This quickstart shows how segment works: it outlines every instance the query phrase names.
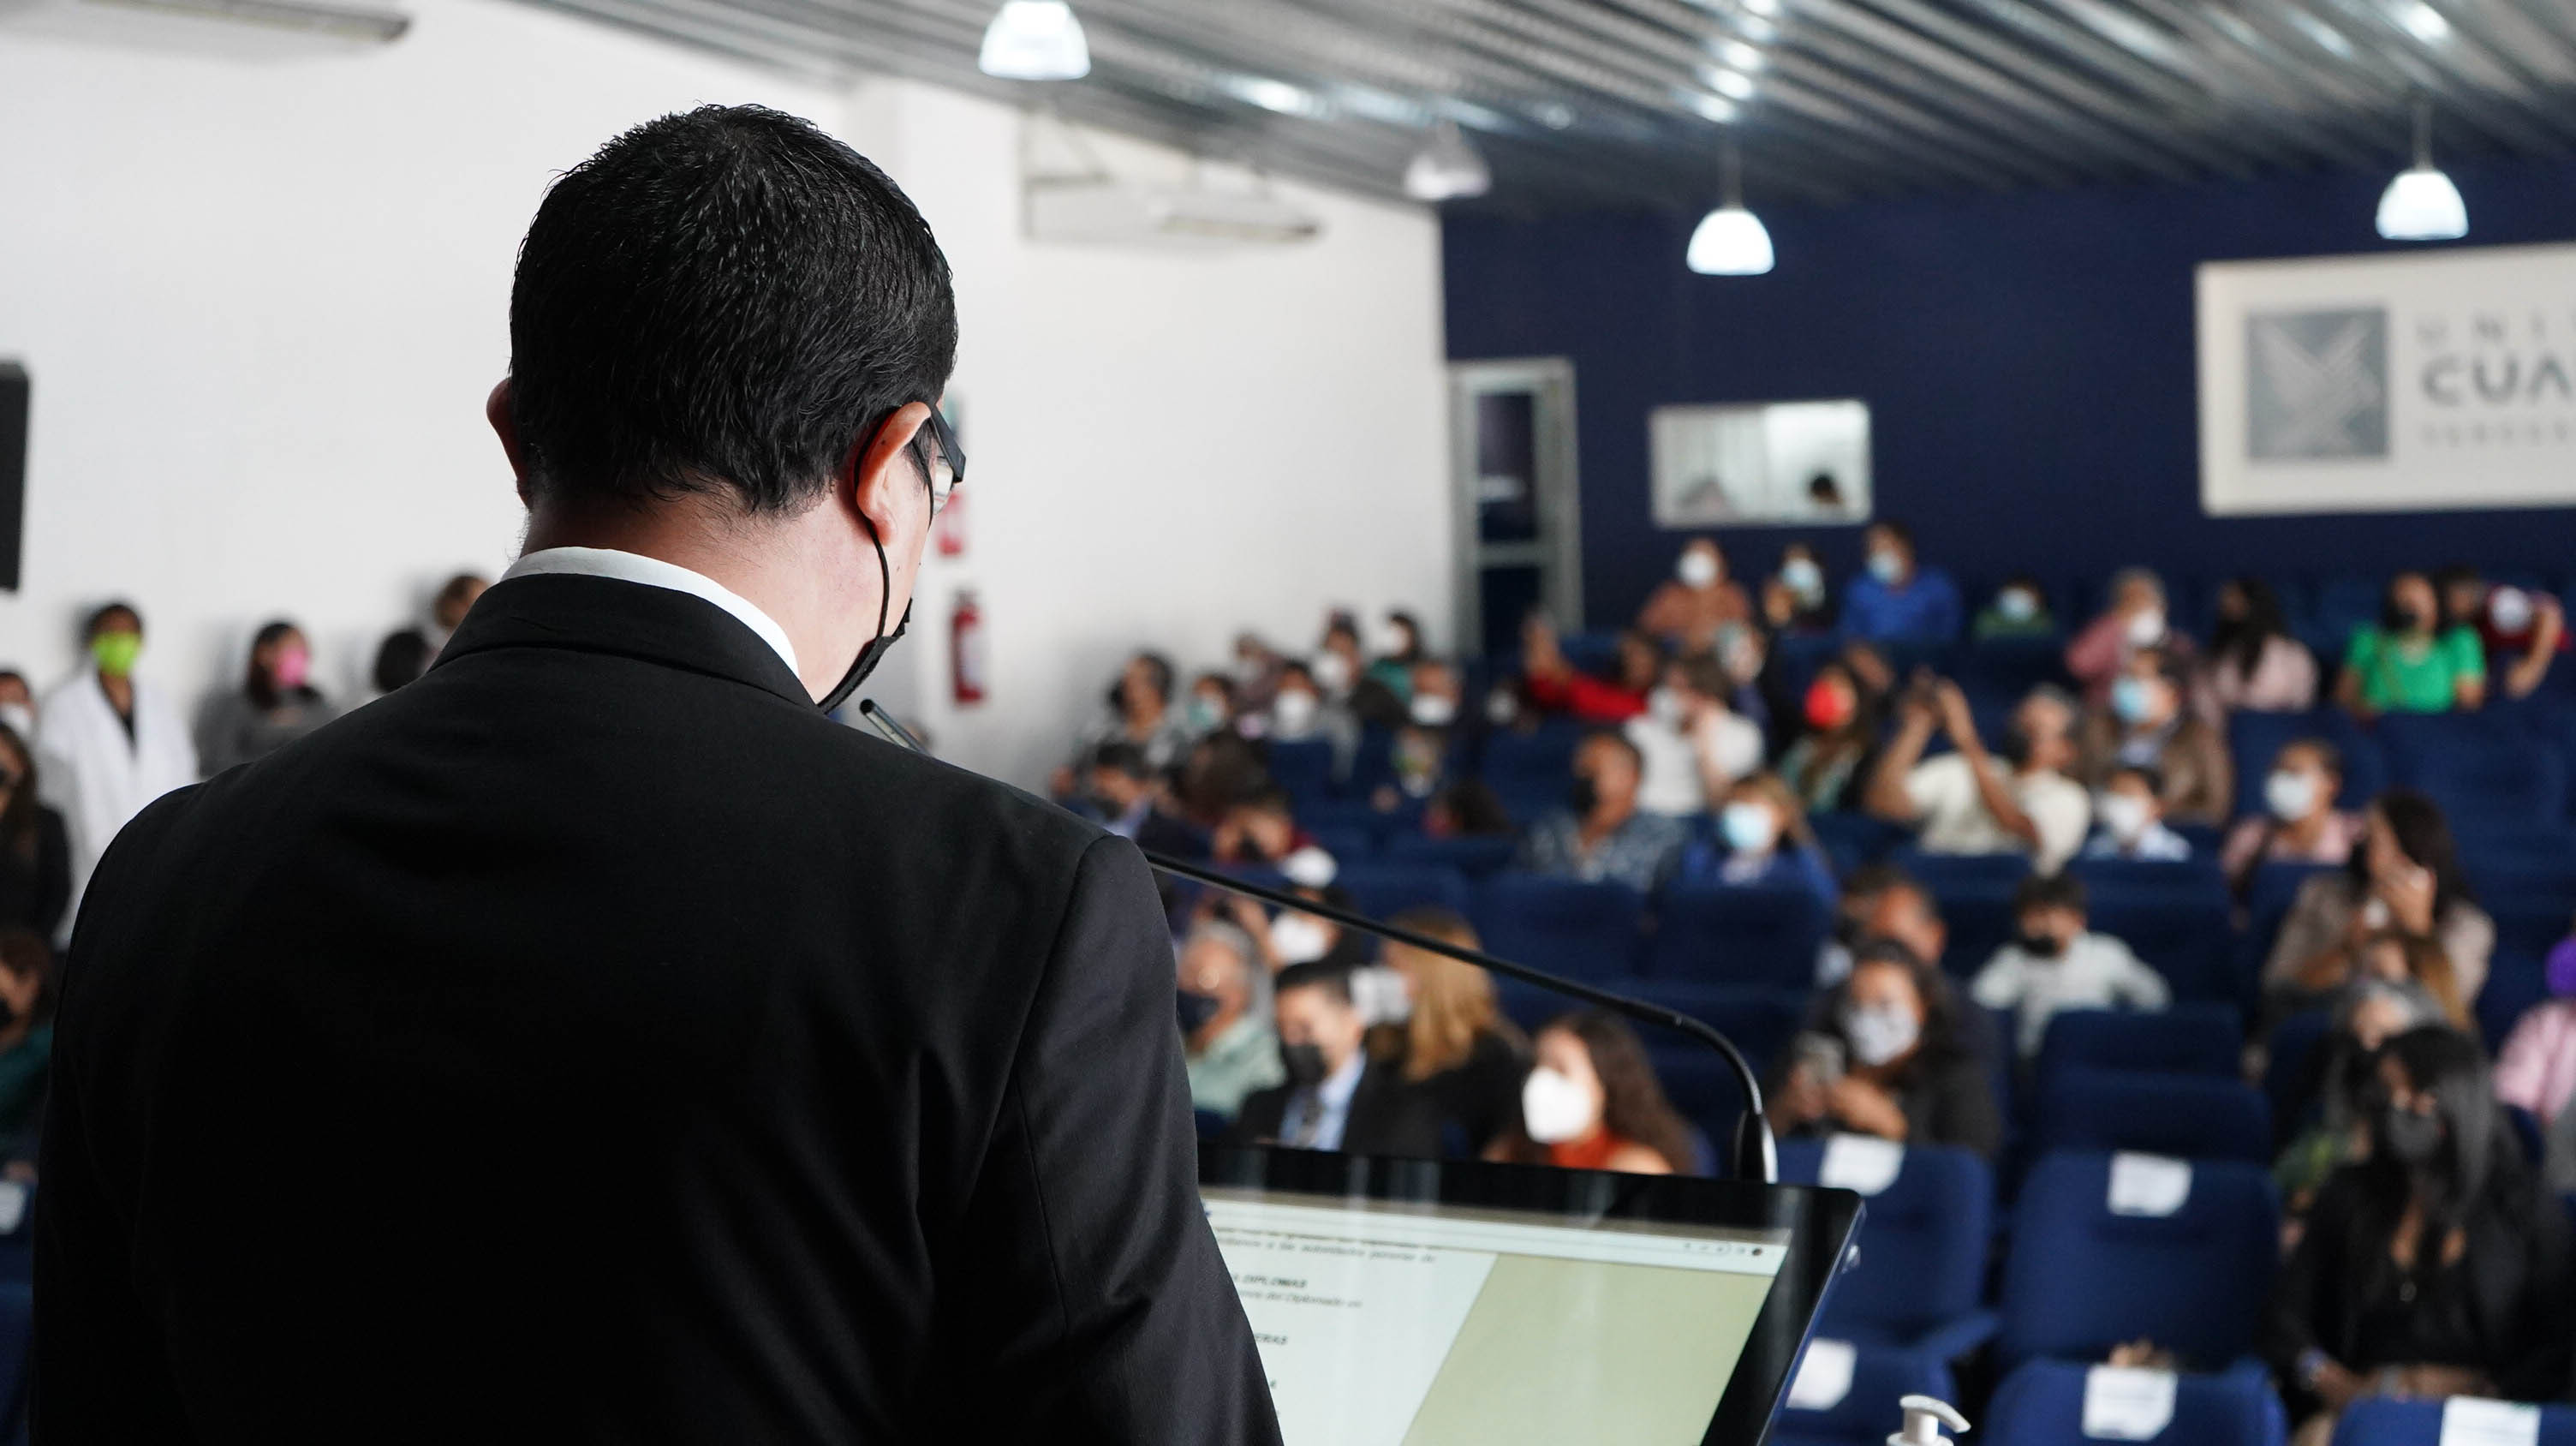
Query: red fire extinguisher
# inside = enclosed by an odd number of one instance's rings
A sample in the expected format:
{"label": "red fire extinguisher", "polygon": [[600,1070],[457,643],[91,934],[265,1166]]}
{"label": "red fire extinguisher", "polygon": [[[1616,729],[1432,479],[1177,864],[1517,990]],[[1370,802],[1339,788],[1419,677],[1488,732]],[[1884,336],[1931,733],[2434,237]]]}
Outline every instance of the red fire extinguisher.
{"label": "red fire extinguisher", "polygon": [[961,707],[979,705],[986,697],[986,650],[979,604],[972,590],[960,590],[951,613],[952,690],[954,702]]}

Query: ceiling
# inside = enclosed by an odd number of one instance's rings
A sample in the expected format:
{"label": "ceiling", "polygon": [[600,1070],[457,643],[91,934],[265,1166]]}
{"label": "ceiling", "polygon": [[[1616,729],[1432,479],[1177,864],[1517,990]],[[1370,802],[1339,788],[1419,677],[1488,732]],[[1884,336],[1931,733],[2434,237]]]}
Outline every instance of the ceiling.
{"label": "ceiling", "polygon": [[974,68],[981,33],[999,0],[533,0],[801,72],[899,74],[1056,109],[1067,118],[1363,193],[1399,196],[1402,168],[1437,119],[1454,119],[1493,165],[1494,191],[1472,206],[1528,212],[1600,207],[1699,207],[1715,198],[1724,143],[1739,143],[1747,198],[1832,203],[1889,193],[2060,186],[2100,180],[2191,179],[2323,166],[2391,170],[2407,153],[2412,98],[2430,98],[2441,151],[2556,157],[2576,146],[2576,0],[1075,0],[1094,60],[1086,80],[1036,85],[990,80]]}

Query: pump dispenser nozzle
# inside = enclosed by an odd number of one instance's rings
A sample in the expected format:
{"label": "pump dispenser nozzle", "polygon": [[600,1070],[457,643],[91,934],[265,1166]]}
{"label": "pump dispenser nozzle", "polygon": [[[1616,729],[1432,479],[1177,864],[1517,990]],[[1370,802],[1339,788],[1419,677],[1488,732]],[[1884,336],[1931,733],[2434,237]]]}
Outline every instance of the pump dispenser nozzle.
{"label": "pump dispenser nozzle", "polygon": [[1888,1446],[1944,1446],[1951,1439],[1941,1434],[1941,1427],[1946,1425],[1952,1431],[1965,1432],[1970,1425],[1950,1404],[1931,1397],[1915,1395],[1902,1398],[1900,1408],[1904,1414],[1903,1430],[1888,1438]]}

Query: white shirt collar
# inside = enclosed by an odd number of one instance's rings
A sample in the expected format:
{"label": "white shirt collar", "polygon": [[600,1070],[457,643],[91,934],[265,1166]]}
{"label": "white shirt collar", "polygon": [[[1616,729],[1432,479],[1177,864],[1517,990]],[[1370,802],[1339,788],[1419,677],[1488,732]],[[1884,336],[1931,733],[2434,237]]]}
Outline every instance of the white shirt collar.
{"label": "white shirt collar", "polygon": [[525,554],[504,573],[502,582],[525,576],[554,574],[610,578],[690,594],[721,608],[759,636],[785,663],[791,673],[802,679],[793,646],[784,629],[767,613],[744,598],[698,572],[656,558],[614,549],[565,546]]}
{"label": "white shirt collar", "polygon": [[1365,1050],[1356,1050],[1351,1058],[1338,1070],[1317,1087],[1318,1105],[1327,1110],[1336,1111],[1346,1108],[1355,1094],[1365,1070],[1367,1062]]}

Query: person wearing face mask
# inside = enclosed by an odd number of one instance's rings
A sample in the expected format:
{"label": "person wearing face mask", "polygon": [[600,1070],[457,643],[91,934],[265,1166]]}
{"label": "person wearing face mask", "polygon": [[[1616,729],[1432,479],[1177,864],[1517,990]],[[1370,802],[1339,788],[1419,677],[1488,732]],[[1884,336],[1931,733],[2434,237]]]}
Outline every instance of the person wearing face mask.
{"label": "person wearing face mask", "polygon": [[[1972,710],[1955,684],[1920,673],[1906,693],[1899,730],[1875,763],[1864,804],[1875,817],[1916,828],[1918,846],[1931,853],[1973,854],[2022,852],[2030,854],[2039,873],[2055,872],[2081,848],[2092,821],[2089,792],[2067,775],[2077,763],[2073,703],[2053,687],[2036,688],[2014,711],[2002,759],[1988,752],[1978,734]],[[1936,729],[1947,732],[1957,751],[1927,761],[1922,757]]]}
{"label": "person wearing face mask", "polygon": [[2495,941],[2495,922],[2475,903],[2459,864],[2456,845],[2438,805],[2411,790],[2389,790],[2365,814],[2364,837],[2345,870],[2315,876],[2300,887],[2261,974],[2267,1016],[2274,1018],[2321,1001],[2354,976],[2365,944],[2388,930],[2433,939],[2450,962],[2460,999],[2473,1001],[2484,986]]}
{"label": "person wearing face mask", "polygon": [[1636,1033],[1614,1015],[1588,1009],[1558,1017],[1541,1029],[1534,1046],[1535,1062],[1523,1082],[1516,1124],[1485,1149],[1486,1158],[1507,1162],[1647,1175],[1676,1174],[1694,1169],[1696,1150],[1689,1127],[1669,1102]]}
{"label": "person wearing face mask", "polygon": [[2006,580],[1971,625],[1971,637],[1977,641],[2030,639],[2052,637],[2059,629],[2042,584],[2029,574],[2020,574]]}
{"label": "person wearing face mask", "polygon": [[484,408],[528,513],[525,552],[469,611],[425,679],[136,817],[93,877],[76,976],[57,1012],[36,1217],[32,1435],[60,1441],[312,1440],[513,1438],[697,1446],[744,1441],[1181,1441],[1272,1446],[1280,1439],[1258,1351],[1201,1203],[1170,931],[1143,856],[1067,810],[835,721],[905,629],[932,529],[966,462],[939,410],[958,347],[954,286],[930,226],[882,171],[808,122],[757,106],[709,107],[645,122],[554,179],[516,256],[508,373]]}
{"label": "person wearing face mask", "polygon": [[1881,519],[1864,531],[1865,570],[1846,585],[1840,626],[1845,637],[1882,642],[1951,642],[1959,636],[1964,608],[1957,585],[1945,571],[1920,565],[1911,529],[1901,522]]}
{"label": "person wearing face mask", "polygon": [[2296,1132],[2276,1158],[2273,1174],[2284,1201],[2285,1233],[2293,1246],[2318,1191],[2339,1167],[2367,1156],[2379,1089],[2379,1053],[2386,1041],[2413,1029],[2447,1023],[2441,1004],[2420,984],[2364,976],[2339,993],[2330,1007],[2327,1036],[2312,1050],[2296,1084],[2281,1105],[2279,1126]]}
{"label": "person wearing face mask", "polygon": [[1113,741],[1100,745],[1089,760],[1080,810],[1112,835],[1131,840],[1144,850],[1195,859],[1209,857],[1209,836],[1168,811],[1160,778],[1146,765],[1142,752],[1131,744]]}
{"label": "person wearing face mask", "polygon": [[1665,661],[1662,647],[1646,634],[1632,630],[1619,635],[1615,678],[1604,680],[1578,670],[1563,656],[1554,626],[1543,613],[1533,612],[1523,620],[1523,691],[1533,711],[1564,714],[1586,723],[1617,723],[1642,715],[1647,710],[1649,694],[1661,677]]}
{"label": "person wearing face mask", "polygon": [[2066,671],[2077,681],[2089,708],[2107,708],[2115,681],[2130,672],[2134,656],[2149,649],[2159,651],[2182,677],[2189,677],[2197,659],[2192,641],[2172,628],[2164,583],[2151,569],[2132,567],[2117,572],[2111,583],[2109,608],[2070,641],[2065,654]]}
{"label": "person wearing face mask", "polygon": [[1851,975],[1821,998],[1769,1093],[1771,1125],[1781,1137],[1836,1132],[1860,1133],[1907,1143],[1949,1145],[1990,1157],[2000,1144],[2002,1125],[1987,1064],[1960,1029],[1960,1004],[1942,973],[1894,940],[1867,941],[1856,950]]}
{"label": "person wearing face mask", "polygon": [[197,723],[196,744],[201,770],[208,776],[253,761],[328,722],[336,713],[326,696],[310,682],[312,654],[304,635],[294,624],[281,620],[265,624],[254,637],[244,682],[239,689],[210,698]]}
{"label": "person wearing face mask", "polygon": [[130,603],[112,602],[93,611],[84,630],[90,665],[46,698],[34,740],[46,802],[65,817],[71,853],[72,907],[76,913],[90,875],[119,831],[156,798],[199,779],[196,750],[178,709],[157,687],[135,674],[145,637],[142,617]]}
{"label": "person wearing face mask", "polygon": [[0,724],[16,732],[21,739],[32,740],[36,735],[35,697],[31,686],[24,675],[16,670],[0,669]]}
{"label": "person wearing face mask", "polygon": [[1753,612],[1743,587],[1729,576],[1724,555],[1713,540],[1702,536],[1687,543],[1678,557],[1673,576],[1657,586],[1638,613],[1635,629],[1682,653],[1712,648],[1721,626],[1749,622]]}
{"label": "person wearing face mask", "polygon": [[1857,784],[1864,787],[1872,772],[1886,711],[1885,692],[1869,686],[1847,662],[1837,659],[1821,665],[1799,701],[1795,733],[1779,757],[1781,777],[1810,811],[1836,811],[1852,805]]}
{"label": "person wearing face mask", "polygon": [[2576,931],[2556,944],[2545,960],[2544,977],[2550,998],[2525,1010],[2499,1050],[2495,1073],[2498,1099],[2528,1111],[2545,1124],[2556,1122],[2576,1096]]}
{"label": "person wearing face mask", "polygon": [[1074,763],[1056,772],[1051,791],[1059,800],[1071,796],[1076,781],[1072,771],[1095,749],[1107,742],[1126,742],[1142,751],[1151,769],[1172,768],[1195,743],[1216,729],[1192,729],[1188,708],[1174,705],[1175,670],[1170,660],[1157,652],[1143,651],[1129,658],[1107,689],[1104,709],[1077,735]]}
{"label": "person wearing face mask", "polygon": [[1699,652],[1668,664],[1661,683],[1649,694],[1647,713],[1624,723],[1621,733],[1637,748],[1644,765],[1638,805],[1648,812],[1679,818],[1699,817],[1739,778],[1761,768],[1765,740],[1761,729],[1729,707],[1730,681],[1715,657]]}
{"label": "person wearing face mask", "polygon": [[1246,630],[1235,637],[1228,675],[1238,712],[1250,716],[1265,716],[1270,710],[1287,659],[1257,634]]}
{"label": "person wearing face mask", "polygon": [[2216,621],[2202,682],[2210,701],[2219,712],[2306,712],[2315,705],[2319,681],[2316,657],[2305,645],[2290,635],[2278,595],[2266,580],[2246,575],[2223,583],[2216,597]]}
{"label": "person wearing face mask", "polygon": [[2300,1446],[2323,1446],[2344,1408],[2370,1394],[2435,1399],[2468,1395],[2554,1402],[2566,1391],[2576,1298],[2566,1287],[2570,1228],[2558,1202],[2543,1195],[2493,1097],[2488,1068],[2475,1041],[2448,1028],[2417,1028],[2390,1039],[2379,1056],[2368,1156],[2335,1172],[2318,1192],[2304,1231],[2275,1284],[2260,1351],[2306,1418],[2293,1439]]}
{"label": "person wearing face mask", "polygon": [[1831,869],[1796,798],[1777,776],[1765,773],[1741,777],[1721,796],[1716,839],[1693,842],[1685,851],[1676,878],[1694,886],[1741,888],[1802,888],[1813,894],[1830,909],[1839,903],[1839,890]]}
{"label": "person wearing face mask", "polygon": [[2260,864],[2275,862],[2345,865],[2367,832],[2361,815],[2338,810],[2343,768],[2340,750],[2322,739],[2307,738],[2283,745],[2263,783],[2263,812],[2241,819],[2228,833],[2221,854],[2222,867],[2234,889],[2242,895]]}
{"label": "person wearing face mask", "polygon": [[1418,619],[1408,611],[1397,609],[1389,612],[1374,628],[1368,641],[1374,654],[1365,673],[1393,692],[1399,702],[1410,702],[1413,668],[1429,656],[1424,644]]}
{"label": "person wearing face mask", "polygon": [[1182,711],[1181,725],[1193,739],[1233,727],[1237,714],[1236,691],[1232,678],[1225,674],[1210,672],[1199,675],[1192,683],[1189,698]]}
{"label": "person wearing face mask", "polygon": [[1285,1083],[1248,1096],[1229,1136],[1236,1144],[1274,1143],[1294,1148],[1434,1160],[1442,1157],[1442,1119],[1436,1103],[1424,1090],[1406,1084],[1395,1067],[1372,1060],[1364,1047],[1369,1023],[1354,999],[1350,970],[1326,962],[1287,967],[1274,979],[1274,1009]]}
{"label": "person wearing face mask", "polygon": [[1324,631],[1309,665],[1314,678],[1328,702],[1345,702],[1368,668],[1356,618],[1347,611],[1336,610],[1328,615]]}
{"label": "person wearing face mask", "polygon": [[57,810],[42,803],[34,758],[25,738],[6,724],[0,724],[0,928],[31,929],[44,938],[54,938],[64,920],[71,898],[70,852],[66,822]]}
{"label": "person wearing face mask", "polygon": [[2465,626],[2477,633],[2494,687],[2507,699],[2525,699],[2538,689],[2557,656],[2570,650],[2571,642],[2560,601],[2543,591],[2485,582],[2473,568],[2455,564],[2434,575],[2447,626]]}
{"label": "person wearing face mask", "polygon": [[2191,843],[2165,824],[2164,783],[2152,764],[2123,764],[2114,768],[2094,804],[2096,828],[2081,854],[2084,858],[2158,862],[2183,862],[2192,856]]}
{"label": "person wearing face mask", "polygon": [[1602,732],[1588,735],[1576,750],[1568,807],[1539,820],[1524,837],[1516,866],[1534,872],[1592,881],[1615,881],[1649,893],[1672,871],[1687,833],[1680,819],[1643,811],[1638,802],[1644,761],[1635,744],[1619,733]]}
{"label": "person wearing face mask", "polygon": [[1794,636],[1823,636],[1833,634],[1839,623],[1839,610],[1832,598],[1817,550],[1807,543],[1792,543],[1784,548],[1779,566],[1761,588],[1761,623],[1769,632]]}
{"label": "person wearing face mask", "polygon": [[2088,713],[2082,737],[2082,776],[2098,787],[2106,787],[2117,768],[2149,767],[2159,776],[2164,815],[2174,821],[2215,826],[2228,819],[2234,800],[2234,764],[2221,730],[2189,709],[2187,677],[2180,662],[2162,647],[2132,651],[2109,688],[2103,705]]}
{"label": "person wearing face mask", "polygon": [[2403,572],[2390,581],[2378,625],[2355,630],[2337,687],[2337,702],[2365,721],[2387,712],[2434,713],[2480,708],[2487,695],[2486,657],[2475,630],[2461,624],[2445,628],[2435,589],[2423,572]]}
{"label": "person wearing face mask", "polygon": [[2036,1059],[2050,1020],[2062,1011],[2122,1009],[2161,1011],[2171,1006],[2171,989],[2161,975],[2140,960],[2121,939],[2089,931],[2087,892],[2081,880],[2062,875],[2031,875],[2017,887],[2014,899],[2016,933],[1976,975],[1968,990],[1973,1001],[1982,1008],[2012,1012],[2016,1017],[2016,1045],[2023,1060]]}
{"label": "person wearing face mask", "polygon": [[1278,1041],[1270,1016],[1270,978],[1254,939],[1229,922],[1209,918],[1196,925],[1181,948],[1177,962],[1178,1006],[1192,1106],[1233,1120],[1249,1094],[1278,1086],[1285,1078]]}

